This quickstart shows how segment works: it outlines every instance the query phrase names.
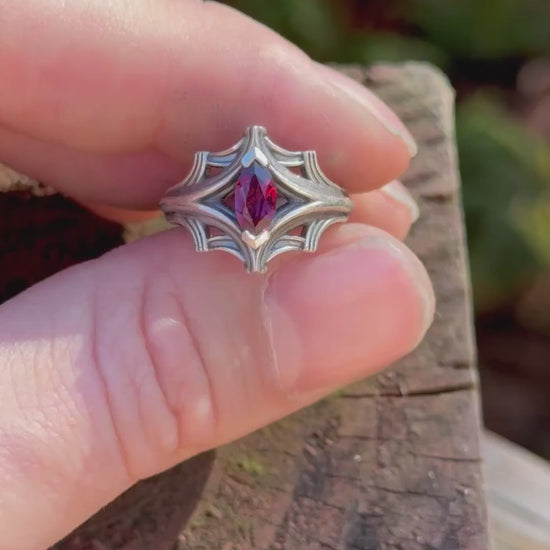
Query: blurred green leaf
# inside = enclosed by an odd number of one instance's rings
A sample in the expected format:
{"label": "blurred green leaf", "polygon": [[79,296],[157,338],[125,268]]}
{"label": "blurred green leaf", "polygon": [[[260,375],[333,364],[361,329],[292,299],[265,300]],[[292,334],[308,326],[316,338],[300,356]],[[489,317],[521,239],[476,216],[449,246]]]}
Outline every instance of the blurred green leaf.
{"label": "blurred green leaf", "polygon": [[540,196],[535,202],[524,204],[518,203],[513,209],[513,218],[516,225],[533,250],[540,263],[550,269],[550,192]]}
{"label": "blurred green leaf", "polygon": [[443,69],[448,65],[449,59],[445,51],[430,43],[424,40],[408,36],[404,36],[390,33],[372,32],[357,38],[354,44],[350,49],[353,53],[351,61],[370,64],[382,62],[398,62],[412,60],[431,62]]}
{"label": "blurred green leaf", "polygon": [[546,260],[540,253],[541,244],[534,239],[534,235],[550,235],[550,223],[543,229],[544,217],[537,217],[536,232],[527,221],[531,219],[547,193],[545,176],[537,163],[537,150],[542,144],[502,108],[496,99],[489,96],[477,95],[460,105],[457,114],[457,139],[464,192],[464,202],[476,305],[482,308],[494,305],[525,284]]}
{"label": "blurred green leaf", "polygon": [[[469,235],[469,247],[472,283],[474,292],[474,302],[477,310],[482,311],[499,306],[531,281],[538,269],[538,263],[530,248],[526,244],[524,237],[509,221],[505,215],[497,213],[487,215],[476,220],[472,220],[472,214],[468,213],[466,217]],[[473,225],[475,229],[475,235],[471,235]]]}
{"label": "blurred green leaf", "polygon": [[492,58],[506,56],[550,52],[550,2],[546,0],[415,0],[413,8],[403,12],[411,21],[415,23],[440,47],[459,57],[478,58]]}

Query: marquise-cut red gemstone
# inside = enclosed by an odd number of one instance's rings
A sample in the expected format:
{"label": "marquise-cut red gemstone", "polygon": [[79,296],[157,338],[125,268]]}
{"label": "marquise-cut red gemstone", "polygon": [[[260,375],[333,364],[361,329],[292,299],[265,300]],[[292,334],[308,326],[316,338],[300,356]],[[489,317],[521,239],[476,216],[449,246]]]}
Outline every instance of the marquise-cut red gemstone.
{"label": "marquise-cut red gemstone", "polygon": [[243,230],[249,230],[254,233],[258,233],[267,227],[275,215],[277,194],[276,189],[269,171],[254,161],[251,165],[242,169],[235,184],[234,210],[238,223]]}

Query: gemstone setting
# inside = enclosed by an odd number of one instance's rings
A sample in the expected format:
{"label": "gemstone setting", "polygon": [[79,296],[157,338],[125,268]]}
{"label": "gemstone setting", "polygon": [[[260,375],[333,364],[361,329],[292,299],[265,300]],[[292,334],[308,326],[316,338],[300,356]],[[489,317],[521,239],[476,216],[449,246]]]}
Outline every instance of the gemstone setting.
{"label": "gemstone setting", "polygon": [[270,171],[255,161],[248,166],[242,167],[234,187],[234,211],[239,225],[243,230],[247,230],[254,234],[260,233],[269,226],[275,215],[277,199],[277,192]]}

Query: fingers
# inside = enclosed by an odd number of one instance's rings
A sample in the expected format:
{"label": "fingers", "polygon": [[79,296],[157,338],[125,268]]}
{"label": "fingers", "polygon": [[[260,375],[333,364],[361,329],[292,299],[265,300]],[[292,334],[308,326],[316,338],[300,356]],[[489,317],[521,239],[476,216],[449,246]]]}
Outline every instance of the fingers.
{"label": "fingers", "polygon": [[[47,547],[140,477],[148,476],[200,451],[227,442],[280,417],[357,378],[367,376],[411,350],[426,331],[433,314],[433,294],[423,266],[405,246],[380,230],[351,224],[328,233],[318,254],[282,259],[267,276],[245,275],[239,262],[225,253],[196,254],[185,231],[174,230],[122,247],[97,260],[66,271],[34,287],[0,308],[0,529],[3,550],[28,550]],[[28,529],[28,518],[33,517],[33,529]]]}
{"label": "fingers", "polygon": [[417,204],[410,193],[401,182],[395,180],[378,189],[367,193],[353,195],[353,207],[350,217],[350,221],[377,227],[402,240],[406,237],[412,224],[418,219],[420,212]]}
{"label": "fingers", "polygon": [[233,10],[216,3],[137,0],[133,2],[70,2],[43,0],[24,2],[0,1],[0,143],[4,162],[53,184],[78,199],[111,203],[116,206],[154,208],[163,189],[184,175],[195,150],[221,150],[237,141],[248,124],[266,125],[272,138],[289,149],[317,149],[322,167],[333,180],[353,191],[372,189],[398,176],[406,168],[414,146],[406,129],[382,103],[354,83],[327,68],[314,64],[306,55],[274,33]]}
{"label": "fingers", "polygon": [[97,202],[127,209],[149,209],[158,207],[159,199],[167,188],[182,179],[186,173],[185,163],[176,160],[156,149],[138,150],[140,151],[127,150],[116,152],[96,152],[80,151],[60,144],[44,141],[5,129],[0,126],[0,153],[2,162],[55,188],[70,195],[80,202]]}

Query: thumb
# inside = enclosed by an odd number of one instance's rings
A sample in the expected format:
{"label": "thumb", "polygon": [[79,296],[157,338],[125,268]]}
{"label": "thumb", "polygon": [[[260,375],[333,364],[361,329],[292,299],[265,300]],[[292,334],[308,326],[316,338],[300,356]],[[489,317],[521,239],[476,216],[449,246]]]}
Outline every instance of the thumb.
{"label": "thumb", "polygon": [[[0,529],[3,550],[27,550],[48,547],[137,480],[160,471],[196,453],[231,440],[287,414],[350,381],[368,375],[412,349],[425,332],[433,313],[433,294],[423,266],[404,245],[380,230],[352,224],[328,232],[318,253],[280,261],[268,275],[251,276],[243,272],[241,264],[226,254],[196,255],[186,232],[174,230],[128,245],[59,274],[21,294],[0,308]],[[33,517],[33,529],[28,529],[28,518]]]}

